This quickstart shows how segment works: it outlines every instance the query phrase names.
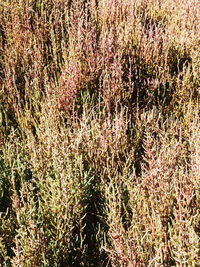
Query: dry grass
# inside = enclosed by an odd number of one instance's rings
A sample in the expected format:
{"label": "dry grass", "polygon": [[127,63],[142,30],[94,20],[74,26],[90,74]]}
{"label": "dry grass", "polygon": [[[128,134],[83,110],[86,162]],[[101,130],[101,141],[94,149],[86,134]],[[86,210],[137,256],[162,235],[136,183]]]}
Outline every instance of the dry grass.
{"label": "dry grass", "polygon": [[65,266],[161,266],[165,267],[172,266],[199,266],[200,262],[200,124],[199,120],[200,74],[200,1],[156,0],[137,1],[125,0],[73,0],[21,0],[15,1],[5,0],[0,2],[0,226],[0,266],[48,267]]}

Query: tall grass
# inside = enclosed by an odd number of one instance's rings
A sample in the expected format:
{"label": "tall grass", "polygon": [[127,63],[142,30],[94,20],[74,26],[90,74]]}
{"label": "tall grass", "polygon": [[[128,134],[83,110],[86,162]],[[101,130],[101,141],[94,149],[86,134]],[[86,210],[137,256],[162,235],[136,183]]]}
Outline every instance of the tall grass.
{"label": "tall grass", "polygon": [[67,266],[181,266],[199,266],[200,262],[200,124],[199,120],[200,74],[200,8],[199,1],[157,0],[136,1],[126,0],[53,0],[2,0],[0,6],[0,266],[46,267]]}

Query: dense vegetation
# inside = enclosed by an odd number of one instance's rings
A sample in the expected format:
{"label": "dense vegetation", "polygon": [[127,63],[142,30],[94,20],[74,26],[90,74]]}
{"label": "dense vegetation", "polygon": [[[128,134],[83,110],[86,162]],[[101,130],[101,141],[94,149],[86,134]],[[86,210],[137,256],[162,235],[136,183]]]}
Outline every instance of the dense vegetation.
{"label": "dense vegetation", "polygon": [[199,120],[200,76],[200,4],[197,0],[0,0],[0,265],[29,267],[102,266],[120,267],[171,266],[187,267],[200,266],[200,124]]}

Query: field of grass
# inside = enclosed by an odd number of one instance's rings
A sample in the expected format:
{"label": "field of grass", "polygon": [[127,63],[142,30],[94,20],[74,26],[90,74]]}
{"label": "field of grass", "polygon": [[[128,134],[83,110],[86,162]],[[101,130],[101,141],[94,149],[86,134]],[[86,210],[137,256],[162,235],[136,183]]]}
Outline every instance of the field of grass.
{"label": "field of grass", "polygon": [[70,266],[107,267],[196,267],[200,266],[200,103],[200,0],[0,0],[0,267],[65,267]]}

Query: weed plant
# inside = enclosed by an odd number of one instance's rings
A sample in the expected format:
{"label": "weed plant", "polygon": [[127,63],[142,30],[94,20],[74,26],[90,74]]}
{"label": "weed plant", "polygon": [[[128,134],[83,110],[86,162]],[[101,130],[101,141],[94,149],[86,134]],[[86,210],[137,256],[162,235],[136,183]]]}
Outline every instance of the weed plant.
{"label": "weed plant", "polygon": [[200,123],[199,119],[200,77],[200,4],[198,0],[47,0],[0,0],[0,266],[38,267],[93,266],[129,267],[162,266],[200,267]]}

